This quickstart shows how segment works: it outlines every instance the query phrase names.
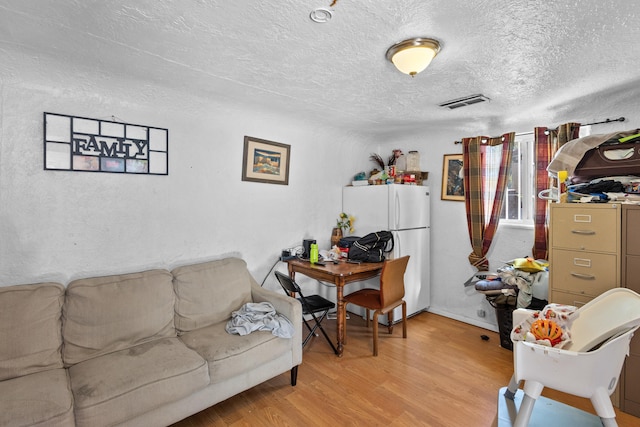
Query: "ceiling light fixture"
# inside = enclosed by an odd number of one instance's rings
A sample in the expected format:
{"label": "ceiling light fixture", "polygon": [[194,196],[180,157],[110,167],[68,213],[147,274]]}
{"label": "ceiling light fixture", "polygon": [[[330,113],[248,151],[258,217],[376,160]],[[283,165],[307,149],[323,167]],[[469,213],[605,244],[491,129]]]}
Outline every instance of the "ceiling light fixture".
{"label": "ceiling light fixture", "polygon": [[440,45],[438,41],[430,38],[414,38],[403,41],[392,46],[386,51],[386,58],[394,64],[398,70],[413,77],[425,69],[430,63],[440,50]]}

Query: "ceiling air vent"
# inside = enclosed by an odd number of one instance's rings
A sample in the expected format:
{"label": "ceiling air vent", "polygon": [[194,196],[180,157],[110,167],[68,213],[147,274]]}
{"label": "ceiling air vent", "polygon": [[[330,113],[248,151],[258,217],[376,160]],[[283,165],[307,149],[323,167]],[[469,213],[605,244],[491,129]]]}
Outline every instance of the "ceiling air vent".
{"label": "ceiling air vent", "polygon": [[486,96],[479,94],[468,96],[453,100],[447,101],[442,103],[438,106],[450,109],[454,109],[482,102],[488,101],[490,100]]}

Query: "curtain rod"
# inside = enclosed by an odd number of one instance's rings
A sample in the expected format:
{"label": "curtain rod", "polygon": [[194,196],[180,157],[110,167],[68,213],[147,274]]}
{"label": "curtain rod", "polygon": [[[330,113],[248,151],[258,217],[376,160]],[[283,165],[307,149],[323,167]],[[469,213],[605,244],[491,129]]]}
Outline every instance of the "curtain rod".
{"label": "curtain rod", "polygon": [[[620,117],[616,119],[610,119],[608,118],[602,121],[583,124],[579,125],[579,127],[595,125],[611,123],[616,122],[623,122],[627,119],[624,117]],[[534,131],[530,131],[528,132],[516,133],[515,136],[519,136],[530,135],[534,134]],[[463,142],[461,141],[454,141],[454,144],[460,144]]]}

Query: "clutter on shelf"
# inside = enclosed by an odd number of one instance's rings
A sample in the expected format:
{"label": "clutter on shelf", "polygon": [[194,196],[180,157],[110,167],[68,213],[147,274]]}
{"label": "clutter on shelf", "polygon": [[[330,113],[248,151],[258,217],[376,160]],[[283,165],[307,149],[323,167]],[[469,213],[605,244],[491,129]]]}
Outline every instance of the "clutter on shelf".
{"label": "clutter on shelf", "polygon": [[639,128],[607,134],[594,134],[572,140],[560,147],[547,167],[551,183],[550,188],[540,191],[539,198],[561,203],[597,203],[618,202],[640,204],[640,137]]}
{"label": "clutter on shelf", "polygon": [[364,185],[402,184],[413,185],[422,185],[428,178],[428,172],[420,171],[420,157],[418,151],[412,150],[406,157],[400,149],[394,149],[386,162],[378,153],[371,153],[369,159],[375,163],[376,167],[370,171],[368,180],[364,172],[360,172],[354,176],[352,183],[353,186]]}

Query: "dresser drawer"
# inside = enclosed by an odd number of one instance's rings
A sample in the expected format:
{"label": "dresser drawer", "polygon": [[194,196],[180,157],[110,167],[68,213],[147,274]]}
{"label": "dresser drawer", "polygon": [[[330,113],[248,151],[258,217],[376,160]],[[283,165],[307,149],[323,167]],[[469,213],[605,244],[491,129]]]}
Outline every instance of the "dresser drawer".
{"label": "dresser drawer", "polygon": [[632,256],[628,255],[624,258],[624,262],[623,279],[622,286],[626,287],[640,294],[640,256]]}
{"label": "dresser drawer", "polygon": [[582,250],[591,250],[603,252],[617,252],[619,245],[619,236],[616,232],[616,225],[621,209],[610,207],[603,209],[573,208],[553,209],[551,217],[552,237],[552,244],[554,248],[564,248]]}
{"label": "dresser drawer", "polygon": [[[640,335],[634,335],[634,336],[631,341],[630,346],[630,355],[637,357],[639,362],[639,367],[640,365]],[[639,401],[640,403],[640,398]]]}
{"label": "dresser drawer", "polygon": [[627,255],[636,255],[640,256],[640,227],[637,226],[640,225],[640,207],[636,206],[625,206],[624,224],[625,232],[625,246],[624,250]]}
{"label": "dresser drawer", "polygon": [[618,257],[614,254],[591,253],[557,249],[552,252],[550,273],[552,289],[566,291],[576,294],[595,297],[609,289],[619,286],[618,267]]}
{"label": "dresser drawer", "polygon": [[628,412],[636,416],[640,416],[640,411],[637,406],[640,401],[640,384],[636,381],[634,379],[640,378],[640,357],[630,356],[626,358],[625,367],[624,395],[624,399],[635,404],[635,411],[628,411],[625,404],[625,412]]}
{"label": "dresser drawer", "polygon": [[572,293],[560,291],[552,290],[549,301],[549,303],[553,303],[560,304],[569,305],[577,307],[581,307],[593,299],[595,297],[591,297],[583,295],[577,295]]}

